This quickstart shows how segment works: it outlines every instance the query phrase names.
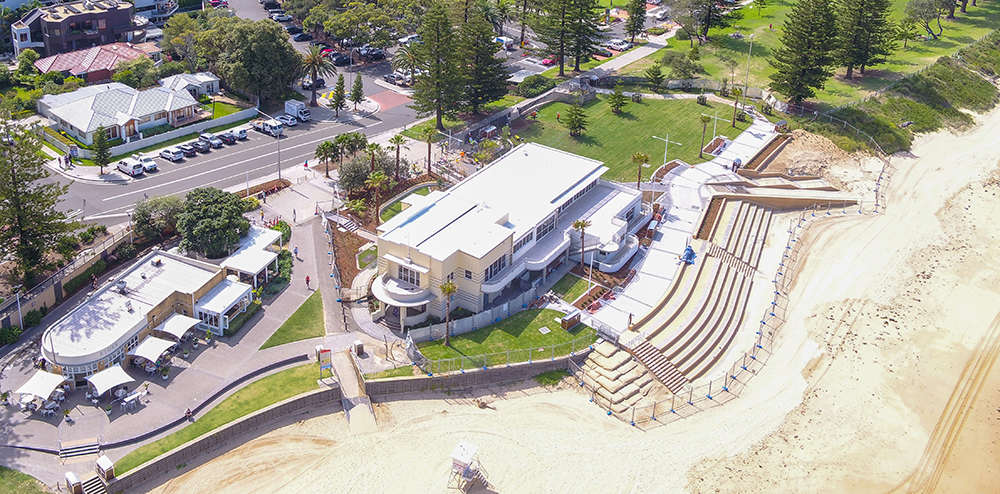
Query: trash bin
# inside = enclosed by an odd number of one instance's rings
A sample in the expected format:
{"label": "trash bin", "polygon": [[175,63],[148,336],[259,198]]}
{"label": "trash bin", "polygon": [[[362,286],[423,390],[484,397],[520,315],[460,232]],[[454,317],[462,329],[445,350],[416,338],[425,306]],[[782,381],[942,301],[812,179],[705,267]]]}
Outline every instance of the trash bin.
{"label": "trash bin", "polygon": [[364,349],[363,342],[360,340],[355,340],[353,346],[355,355],[360,356],[364,354]]}

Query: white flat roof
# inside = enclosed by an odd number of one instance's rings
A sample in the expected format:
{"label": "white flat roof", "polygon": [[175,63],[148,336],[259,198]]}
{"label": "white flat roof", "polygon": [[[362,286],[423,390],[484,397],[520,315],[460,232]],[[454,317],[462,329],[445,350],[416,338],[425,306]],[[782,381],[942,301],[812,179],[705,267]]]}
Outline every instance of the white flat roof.
{"label": "white flat roof", "polygon": [[[59,365],[76,365],[89,363],[100,359],[132,337],[137,330],[145,326],[147,312],[175,292],[191,293],[205,285],[218,272],[218,268],[209,264],[157,250],[138,261],[118,279],[126,281],[126,294],[120,294],[114,283],[108,283],[82,304],[71,311],[45,331],[42,340],[43,356]],[[153,266],[150,261],[161,260],[161,266]]]}
{"label": "white flat roof", "polygon": [[411,206],[381,226],[382,238],[395,244],[406,245],[439,260],[444,260],[459,250],[479,259],[483,257],[510,235],[517,239],[529,231],[590,182],[598,179],[607,169],[601,162],[537,144],[529,143],[520,145],[487,167],[445,192],[433,192],[427,196],[411,196],[407,199]]}
{"label": "white flat roof", "polygon": [[250,230],[246,236],[241,239],[241,248],[222,263],[222,268],[229,268],[246,273],[255,275],[261,272],[266,266],[277,258],[278,254],[266,249],[271,245],[279,241],[281,235],[280,231],[252,226]]}
{"label": "white flat roof", "polygon": [[250,285],[226,278],[219,283],[206,294],[196,303],[196,307],[202,311],[223,314],[241,298],[245,296],[253,290]]}

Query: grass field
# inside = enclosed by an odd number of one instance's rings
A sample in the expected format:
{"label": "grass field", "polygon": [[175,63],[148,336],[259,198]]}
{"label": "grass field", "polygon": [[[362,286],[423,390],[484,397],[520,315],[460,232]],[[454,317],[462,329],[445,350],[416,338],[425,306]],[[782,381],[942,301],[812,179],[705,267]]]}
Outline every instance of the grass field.
{"label": "grass field", "polygon": [[235,392],[196,420],[177,432],[156,441],[140,447],[129,453],[115,464],[117,474],[122,474],[158,456],[225,424],[286,399],[317,388],[316,381],[319,375],[319,363],[311,363],[270,375],[253,382]]}
{"label": "grass field", "polygon": [[[932,63],[939,57],[949,55],[1000,26],[1000,2],[980,2],[977,7],[969,6],[966,14],[956,12],[956,20],[942,20],[943,32],[939,39],[926,41],[910,40],[904,50],[901,43],[895,53],[886,64],[867,70],[868,74],[861,76],[855,69],[855,79],[844,80],[846,69],[838,68],[835,77],[827,82],[825,90],[819,91],[815,100],[823,107],[834,107],[858,99]],[[754,87],[766,87],[770,81],[768,77],[773,71],[767,61],[780,46],[781,29],[786,20],[786,15],[793,2],[789,0],[771,0],[765,9],[744,9],[744,18],[733,27],[709,32],[713,43],[700,47],[701,62],[706,72],[702,77],[720,81],[725,77],[744,85],[750,43],[748,38],[734,39],[728,35],[738,32],[746,36],[754,34],[753,51],[750,60],[749,86]],[[666,50],[690,51],[690,42],[670,39],[668,47],[620,69],[620,75],[641,76],[645,68],[661,58]],[[892,20],[901,19],[908,0],[893,0]],[[733,72],[723,64],[723,56],[737,61],[737,66]]]}
{"label": "grass field", "polygon": [[405,365],[397,368],[364,375],[365,379],[383,379],[397,377],[409,377],[414,376],[414,366],[410,365]]}
{"label": "grass field", "polygon": [[[389,220],[398,214],[403,210],[402,205],[402,200],[398,200],[390,204],[383,209],[381,213],[381,220],[384,222]],[[425,187],[422,187],[413,191],[413,194],[424,196],[428,195],[430,192],[430,185]]]}
{"label": "grass field", "polygon": [[587,280],[571,273],[567,273],[552,287],[552,291],[558,295],[564,300],[571,303],[586,292],[589,284]]}
{"label": "grass field", "polygon": [[[418,141],[425,144],[426,142],[421,139],[421,133],[423,129],[429,127],[433,128],[436,124],[436,120],[432,118],[431,120],[404,130],[399,134]],[[446,118],[442,119],[447,133],[447,129],[460,129],[466,126],[466,122],[460,119]],[[439,135],[434,138],[435,142],[442,137]]]}
{"label": "grass field", "polygon": [[[700,118],[701,113],[713,115],[717,109],[721,118],[732,115],[732,106],[711,102],[706,106],[700,105],[694,100],[661,100],[643,99],[641,103],[630,102],[620,114],[613,114],[604,96],[585,106],[589,124],[582,137],[570,137],[564,125],[556,121],[556,112],[565,115],[569,105],[562,103],[553,103],[540,108],[537,121],[528,120],[528,128],[516,132],[524,139],[601,161],[610,169],[603,177],[612,180],[629,182],[636,180],[637,168],[630,158],[636,151],[650,155],[650,167],[642,169],[643,179],[648,179],[663,162],[664,142],[651,137],[668,135],[670,141],[679,142],[681,146],[669,144],[667,160],[680,159],[690,164],[695,164],[708,160],[698,159],[702,129]],[[737,129],[720,120],[717,133],[733,139],[750,124],[737,122]],[[706,143],[711,139],[713,125],[709,123]]]}
{"label": "grass field", "polygon": [[372,246],[358,253],[357,258],[357,264],[359,270],[363,270],[373,263],[377,261],[377,246]]}
{"label": "grass field", "polygon": [[213,112],[213,119],[217,119],[235,113],[244,109],[244,108],[231,104],[217,101],[217,102],[206,105],[206,108]]}
{"label": "grass field", "polygon": [[47,489],[43,489],[39,481],[31,476],[15,470],[6,467],[0,466],[0,494],[43,494],[49,492]]}
{"label": "grass field", "polygon": [[325,329],[322,298],[317,288],[306,300],[271,336],[260,348],[260,350],[284,344],[325,335]]}
{"label": "grass field", "polygon": [[[431,365],[432,372],[446,372],[460,369],[459,360],[447,360],[467,357],[461,368],[480,367],[484,365],[497,365],[508,362],[507,355],[510,363],[521,362],[568,354],[573,348],[568,343],[583,338],[588,345],[596,339],[596,331],[581,323],[569,331],[562,330],[558,321],[564,313],[547,309],[529,309],[481,329],[451,338],[451,347],[446,347],[443,340],[418,343],[418,347],[424,356],[431,360],[445,360]],[[577,351],[584,347],[584,341],[574,346]],[[545,326],[550,331],[545,335],[539,330]],[[491,359],[483,357],[494,353]]]}

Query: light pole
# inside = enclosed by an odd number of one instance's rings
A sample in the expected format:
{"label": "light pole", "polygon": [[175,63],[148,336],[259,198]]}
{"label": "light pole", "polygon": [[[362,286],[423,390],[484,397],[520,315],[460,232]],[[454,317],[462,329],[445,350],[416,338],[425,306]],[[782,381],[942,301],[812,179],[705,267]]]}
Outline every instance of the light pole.
{"label": "light pole", "polygon": [[750,64],[754,34],[750,34],[749,38],[750,42],[748,53],[748,57],[746,73],[745,78],[745,85],[743,93],[743,106],[745,110],[746,99],[748,87],[748,80]]}
{"label": "light pole", "polygon": [[[281,178],[280,157],[280,139],[281,133],[275,136],[277,141],[277,162],[278,180],[281,181],[282,177]],[[270,120],[274,120],[274,118],[267,114],[263,112],[258,108],[255,110],[262,115]]]}
{"label": "light pole", "polygon": [[131,209],[126,211],[126,213],[129,219],[129,242],[133,244],[133,234],[132,219],[132,215],[135,209]]}
{"label": "light pole", "polygon": [[19,321],[20,327],[24,330],[23,320],[22,316],[21,307],[19,299],[19,294],[24,284],[13,287],[16,292],[17,305],[18,309]]}
{"label": "light pole", "polygon": [[677,145],[682,145],[681,143],[669,140],[669,135],[666,133],[664,137],[652,136],[655,139],[661,140],[665,142],[664,157],[663,165],[667,165],[667,151],[669,143],[673,143]]}

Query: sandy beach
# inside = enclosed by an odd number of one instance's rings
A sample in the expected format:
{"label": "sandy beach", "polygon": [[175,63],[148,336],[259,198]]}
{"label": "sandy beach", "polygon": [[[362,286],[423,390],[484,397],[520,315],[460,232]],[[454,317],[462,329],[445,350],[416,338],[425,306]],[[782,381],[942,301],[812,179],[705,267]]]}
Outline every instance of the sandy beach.
{"label": "sandy beach", "polygon": [[[826,218],[809,228],[788,315],[768,363],[737,400],[678,421],[643,431],[604,414],[569,379],[554,389],[534,388],[531,383],[464,394],[407,395],[376,407],[379,432],[351,437],[343,414],[335,409],[314,411],[296,421],[181,469],[151,490],[158,493],[307,492],[315,491],[401,493],[447,492],[451,451],[461,439],[475,443],[492,487],[472,492],[766,493],[839,492],[997,492],[1000,488],[1000,376],[992,364],[1000,351],[1000,197],[1000,111],[980,116],[980,125],[960,135],[944,132],[920,137],[909,154],[893,158],[896,169],[889,190],[889,208],[881,215]],[[861,192],[872,186],[878,160],[842,153],[823,138],[798,134],[772,168],[819,173],[848,190]],[[477,407],[471,398],[484,397],[495,409]]]}

